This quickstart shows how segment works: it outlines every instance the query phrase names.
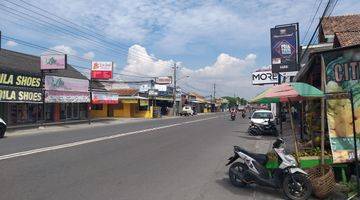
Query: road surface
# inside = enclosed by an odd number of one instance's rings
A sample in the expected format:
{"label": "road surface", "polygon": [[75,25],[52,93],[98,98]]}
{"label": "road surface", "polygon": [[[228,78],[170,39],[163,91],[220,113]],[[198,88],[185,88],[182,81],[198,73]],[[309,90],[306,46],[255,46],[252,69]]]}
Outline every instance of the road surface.
{"label": "road surface", "polygon": [[7,138],[0,140],[0,199],[55,200],[71,199],[76,200],[108,199],[139,200],[198,200],[205,199],[209,200],[258,199],[282,199],[281,193],[275,190],[253,186],[241,189],[233,187],[228,181],[226,162],[228,157],[232,155],[232,145],[239,145],[252,151],[263,152],[267,151],[273,138],[265,139],[250,137],[245,134],[248,124],[248,119],[239,119],[230,122],[229,116],[220,113],[207,115],[140,122],[128,124],[109,125],[71,130],[66,130],[41,134],[32,134]]}

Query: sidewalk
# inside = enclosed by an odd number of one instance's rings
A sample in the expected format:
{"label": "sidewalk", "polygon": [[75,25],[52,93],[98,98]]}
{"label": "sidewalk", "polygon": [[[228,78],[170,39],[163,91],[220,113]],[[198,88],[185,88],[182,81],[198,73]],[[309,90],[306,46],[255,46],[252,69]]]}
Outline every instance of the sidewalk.
{"label": "sidewalk", "polygon": [[33,127],[10,128],[6,131],[5,137],[10,137],[27,135],[32,134],[40,134],[70,130],[75,130],[84,128],[88,128],[102,126],[114,125],[119,124],[123,124],[139,122],[148,121],[152,120],[154,119],[136,118],[101,118],[97,119],[93,119],[90,125],[87,120],[79,120],[71,122],[57,123],[48,123],[43,126],[39,126]]}
{"label": "sidewalk", "polygon": [[[95,118],[91,120],[91,124],[88,124],[88,120],[80,120],[51,123],[47,123],[43,125],[41,124],[33,124],[15,127],[9,127],[6,132],[5,137],[9,137],[20,136],[31,134],[40,134],[70,130],[75,130],[84,128],[88,128],[101,126],[105,126],[122,124],[126,124],[140,122],[152,121],[172,119],[181,118],[181,116],[163,116],[160,118],[155,118],[151,119],[143,118],[108,118],[110,117],[104,118]],[[200,113],[198,116],[214,114],[216,113]]]}

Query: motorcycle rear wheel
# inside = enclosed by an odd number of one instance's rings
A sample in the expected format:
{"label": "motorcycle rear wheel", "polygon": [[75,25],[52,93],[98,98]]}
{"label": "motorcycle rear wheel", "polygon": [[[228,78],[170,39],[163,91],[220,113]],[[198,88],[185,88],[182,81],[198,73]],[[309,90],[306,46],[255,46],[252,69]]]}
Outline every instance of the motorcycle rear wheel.
{"label": "motorcycle rear wheel", "polygon": [[304,200],[309,199],[309,198],[312,193],[312,187],[310,181],[306,175],[298,173],[295,174],[289,175],[288,175],[284,178],[283,185],[283,191],[286,198],[292,200]]}
{"label": "motorcycle rear wheel", "polygon": [[239,176],[233,172],[236,171],[236,173],[243,175],[241,174],[245,173],[243,172],[249,168],[244,164],[239,162],[236,162],[232,164],[229,169],[229,177],[231,184],[237,187],[244,187],[248,184],[241,179],[241,177],[237,177]]}

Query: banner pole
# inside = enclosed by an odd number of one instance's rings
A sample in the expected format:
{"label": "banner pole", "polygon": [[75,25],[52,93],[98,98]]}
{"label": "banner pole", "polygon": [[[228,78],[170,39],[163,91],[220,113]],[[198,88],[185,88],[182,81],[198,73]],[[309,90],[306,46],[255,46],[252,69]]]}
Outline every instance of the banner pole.
{"label": "banner pole", "polygon": [[358,161],[357,146],[356,127],[355,122],[354,105],[353,96],[353,92],[354,91],[350,90],[349,95],[351,104],[352,118],[353,137],[354,141],[354,145],[355,163],[356,170],[357,190],[357,194],[358,198],[360,194],[360,189],[359,172],[359,165]]}

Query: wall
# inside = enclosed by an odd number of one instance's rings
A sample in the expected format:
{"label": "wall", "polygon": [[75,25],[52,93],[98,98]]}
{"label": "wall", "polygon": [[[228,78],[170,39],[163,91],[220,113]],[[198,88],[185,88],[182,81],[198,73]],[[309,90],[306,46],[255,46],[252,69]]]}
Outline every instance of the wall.
{"label": "wall", "polygon": [[132,117],[131,114],[131,104],[125,103],[123,105],[123,109],[114,109],[114,117],[125,117],[129,118]]}
{"label": "wall", "polygon": [[108,110],[108,106],[105,104],[103,104],[103,109],[101,110],[93,110],[92,108],[91,112],[91,116],[92,118],[107,117]]}

